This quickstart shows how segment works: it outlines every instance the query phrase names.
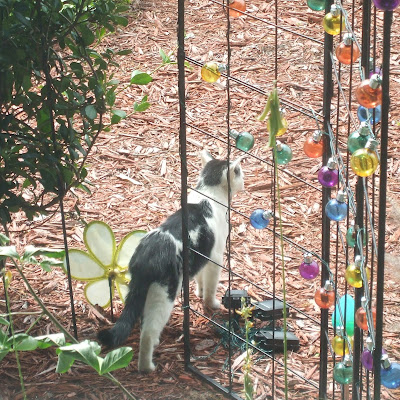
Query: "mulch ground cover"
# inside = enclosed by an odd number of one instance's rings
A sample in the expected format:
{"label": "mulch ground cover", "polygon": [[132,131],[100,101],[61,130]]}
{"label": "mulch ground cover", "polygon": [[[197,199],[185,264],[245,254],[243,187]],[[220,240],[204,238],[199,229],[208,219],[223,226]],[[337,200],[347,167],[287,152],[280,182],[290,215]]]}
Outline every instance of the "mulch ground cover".
{"label": "mulch ground cover", "polygon": [[[321,245],[321,194],[317,176],[322,161],[305,157],[302,148],[304,141],[317,127],[315,120],[301,113],[303,107],[321,114],[323,95],[323,33],[320,23],[323,14],[309,10],[304,2],[280,1],[278,39],[278,85],[282,100],[295,106],[287,108],[288,131],[280,140],[293,148],[293,160],[280,171],[279,180],[282,207],[281,216],[285,236],[294,242],[285,244],[287,302],[292,305],[287,326],[300,340],[300,350],[288,354],[288,367],[298,375],[289,374],[289,399],[315,399],[318,395],[319,361],[319,309],[313,299],[320,280],[306,281],[299,276],[298,266],[302,261],[302,247],[319,253]],[[93,183],[91,195],[77,191],[65,199],[69,247],[83,249],[84,221],[103,220],[111,226],[118,240],[134,229],[152,230],[180,206],[179,109],[176,65],[168,65],[155,72],[153,82],[145,87],[132,86],[119,96],[118,107],[130,113],[133,103],[147,94],[152,105],[147,112],[133,114],[108,133],[102,133],[88,160],[89,180]],[[280,243],[269,230],[255,231],[247,218],[255,208],[271,209],[273,205],[273,172],[266,125],[256,120],[267,99],[253,88],[271,91],[275,71],[274,2],[257,0],[248,5],[248,12],[268,22],[244,17],[231,21],[231,74],[247,85],[233,81],[230,85],[230,126],[239,131],[250,131],[257,141],[252,153],[260,159],[248,157],[242,161],[246,190],[232,199],[230,268],[243,278],[232,275],[231,284],[234,289],[246,289],[255,301],[266,300],[274,288],[279,297],[282,291]],[[137,353],[139,342],[139,327],[134,329],[126,344],[134,349],[134,358],[129,367],[113,372],[114,376],[138,399],[221,399],[221,395],[184,369],[182,300],[177,298],[176,305],[155,352],[156,371],[146,375],[137,372]],[[400,114],[397,95],[400,89],[400,46],[399,13],[394,13],[391,94],[393,101],[390,120],[387,200],[388,204],[384,344],[392,360],[400,361],[400,260],[398,242],[400,236],[399,183]],[[143,1],[129,12],[129,25],[106,39],[106,46],[132,50],[132,54],[120,58],[120,68],[114,72],[119,81],[127,83],[133,70],[154,71],[160,64],[159,48],[166,53],[176,50],[176,3]],[[226,157],[226,125],[227,103],[226,79],[210,85],[201,80],[199,67],[194,66],[186,72],[186,90],[189,186],[194,186],[200,167],[199,151],[207,147],[215,157]],[[57,360],[54,348],[19,353],[27,394],[30,399],[121,399],[125,397],[116,386],[78,362],[68,373],[61,375],[55,372]],[[205,309],[191,289],[191,347],[193,364],[203,373],[224,385],[228,384],[228,355],[225,338],[207,319],[212,318],[223,325],[229,318],[223,307],[217,314]],[[187,56],[201,63],[212,60],[227,63],[226,18],[220,5],[206,0],[190,1],[186,5]],[[65,274],[55,267],[50,273],[28,265],[24,270],[35,291],[63,325],[72,331],[69,291]],[[63,241],[59,208],[41,221],[28,222],[18,213],[10,227],[11,241],[20,249],[30,245],[62,248]],[[277,353],[277,363],[254,354],[252,373],[256,399],[270,399],[273,385],[276,399],[284,399],[283,356]],[[74,299],[79,340],[95,339],[98,330],[112,324],[110,312],[89,306],[83,295],[84,283],[74,282]],[[15,272],[9,292],[16,330],[23,333],[38,317],[41,311]],[[14,354],[10,354],[0,362],[0,399],[22,399]],[[241,392],[243,385],[243,349],[235,348],[232,357],[232,384],[235,391]],[[339,104],[339,147],[345,151],[345,108],[336,91],[333,104]],[[339,261],[330,268],[338,275],[338,288],[342,294],[345,288],[343,251],[339,243]],[[58,331],[45,316],[35,326],[31,334],[39,335]],[[340,389],[332,384],[333,361],[329,356],[329,394],[340,399]],[[229,283],[228,273],[223,272],[218,290],[219,298],[225,293]],[[348,93],[349,86],[348,69],[342,68],[343,90]],[[382,399],[398,399],[398,391],[383,391]],[[332,253],[336,251],[337,228],[332,224]],[[118,316],[123,306],[116,301],[113,312]],[[356,26],[361,24],[360,5],[357,5]],[[232,159],[242,154],[232,147]],[[1,313],[5,312],[4,297],[0,302]],[[380,52],[382,40],[378,33],[377,46]],[[382,23],[382,14],[377,15],[378,28]],[[350,185],[354,188],[355,178],[350,174]],[[75,206],[79,206],[80,216],[75,213]],[[273,261],[278,266],[274,274]],[[257,322],[258,328],[266,324]],[[377,208],[377,191],[374,197]]]}

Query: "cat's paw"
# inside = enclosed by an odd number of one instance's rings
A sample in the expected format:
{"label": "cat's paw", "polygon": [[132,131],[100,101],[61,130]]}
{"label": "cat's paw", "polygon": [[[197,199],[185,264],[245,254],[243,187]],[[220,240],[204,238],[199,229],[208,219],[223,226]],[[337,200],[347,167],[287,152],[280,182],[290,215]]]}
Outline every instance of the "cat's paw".
{"label": "cat's paw", "polygon": [[221,304],[221,302],[215,298],[207,301],[205,301],[205,305],[210,308],[215,310],[220,308]]}
{"label": "cat's paw", "polygon": [[196,289],[195,290],[195,295],[200,298],[204,297],[203,296],[203,288],[202,288],[197,285]]}
{"label": "cat's paw", "polygon": [[147,363],[140,363],[139,361],[139,372],[144,373],[149,373],[155,370],[156,367],[153,362]]}

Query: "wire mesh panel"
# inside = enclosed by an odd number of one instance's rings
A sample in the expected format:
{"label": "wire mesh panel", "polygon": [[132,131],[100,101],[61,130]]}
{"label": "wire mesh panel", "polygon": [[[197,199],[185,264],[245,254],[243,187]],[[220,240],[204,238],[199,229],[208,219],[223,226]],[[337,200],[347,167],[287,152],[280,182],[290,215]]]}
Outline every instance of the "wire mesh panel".
{"label": "wire mesh panel", "polygon": [[[387,139],[388,98],[360,109],[354,91],[374,68],[383,73],[376,87],[388,90],[391,12],[385,12],[383,25],[368,0],[361,7],[353,2],[308,1],[301,4],[286,1],[252,2],[244,11],[242,2],[227,3],[212,0],[204,3],[191,3],[189,7],[180,0],[178,27],[180,76],[182,185],[183,227],[186,238],[184,245],[184,266],[188,264],[191,252],[187,228],[188,215],[187,190],[194,190],[198,169],[194,160],[199,149],[206,147],[217,157],[233,160],[243,155],[246,191],[227,199],[226,212],[229,223],[229,233],[218,293],[224,300],[220,311],[207,310],[196,298],[186,269],[183,286],[185,319],[185,360],[188,368],[234,398],[241,398],[250,373],[254,398],[380,398],[383,296],[383,266],[385,227],[384,198],[376,195],[385,192],[385,166]],[[380,139],[380,173],[377,164],[369,179],[361,175],[347,140],[354,133]],[[272,127],[257,120],[274,88],[275,80],[284,113],[279,111],[280,122],[289,126],[276,134],[278,142],[271,141]],[[252,303],[254,308],[248,330],[239,314],[242,307],[241,297]],[[363,362],[366,357],[375,361],[374,377]],[[211,29],[205,41],[198,41],[196,31]],[[360,134],[362,114],[373,121]],[[376,332],[373,317],[372,299],[376,299]],[[252,349],[251,363],[248,363],[248,348]]]}

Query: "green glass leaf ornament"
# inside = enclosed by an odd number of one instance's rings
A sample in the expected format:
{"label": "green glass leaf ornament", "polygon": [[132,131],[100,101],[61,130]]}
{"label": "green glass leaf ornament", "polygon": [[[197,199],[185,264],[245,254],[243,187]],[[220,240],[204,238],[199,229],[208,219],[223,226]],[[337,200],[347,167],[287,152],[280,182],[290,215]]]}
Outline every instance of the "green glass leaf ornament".
{"label": "green glass leaf ornament", "polygon": [[274,80],[274,86],[268,98],[267,103],[265,107],[263,112],[258,119],[261,121],[265,120],[269,113],[268,123],[269,129],[269,147],[274,148],[276,143],[276,136],[279,131],[284,128],[282,121],[282,118],[280,110],[280,105],[276,82]]}

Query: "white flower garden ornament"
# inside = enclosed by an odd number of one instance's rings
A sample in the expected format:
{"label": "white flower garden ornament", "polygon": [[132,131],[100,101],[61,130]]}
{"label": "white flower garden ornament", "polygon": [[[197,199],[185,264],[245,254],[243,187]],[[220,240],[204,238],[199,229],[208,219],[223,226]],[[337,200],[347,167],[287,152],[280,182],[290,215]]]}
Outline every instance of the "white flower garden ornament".
{"label": "white flower garden ornament", "polygon": [[[119,297],[123,302],[128,292],[128,286],[130,278],[128,270],[129,262],[135,250],[141,239],[147,232],[142,230],[136,230],[129,233],[124,237],[118,246],[116,246],[115,236],[110,226],[101,221],[92,221],[85,228],[83,235],[84,242],[88,252],[76,249],[69,249],[69,257],[71,277],[78,280],[88,282],[84,290],[85,297],[90,304],[94,305],[98,305],[105,308],[111,304],[110,291],[112,297],[116,286]],[[64,269],[67,273],[66,260],[64,257]]]}

